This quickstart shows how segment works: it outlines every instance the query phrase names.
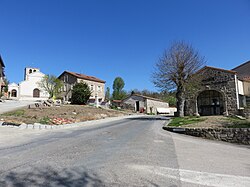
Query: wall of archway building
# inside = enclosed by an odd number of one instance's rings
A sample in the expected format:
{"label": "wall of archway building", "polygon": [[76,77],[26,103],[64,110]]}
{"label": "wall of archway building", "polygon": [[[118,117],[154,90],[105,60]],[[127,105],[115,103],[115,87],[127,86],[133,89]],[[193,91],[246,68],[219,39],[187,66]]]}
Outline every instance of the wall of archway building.
{"label": "wall of archway building", "polygon": [[[213,67],[206,66],[196,73],[201,77],[200,82],[199,89],[193,93],[189,93],[186,99],[185,108],[185,114],[188,115],[197,115],[197,114],[205,116],[210,115],[232,115],[241,114],[248,110],[250,98],[250,80],[243,80],[239,78],[239,73],[235,70],[229,70],[221,69]],[[249,78],[250,76],[250,68],[249,70]]]}

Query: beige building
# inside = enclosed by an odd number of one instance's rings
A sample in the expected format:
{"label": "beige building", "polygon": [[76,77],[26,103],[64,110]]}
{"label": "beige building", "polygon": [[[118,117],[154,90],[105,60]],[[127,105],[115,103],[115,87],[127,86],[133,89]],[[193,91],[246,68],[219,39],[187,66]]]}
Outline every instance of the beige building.
{"label": "beige building", "polygon": [[141,95],[137,94],[131,94],[130,96],[122,100],[122,107],[126,109],[130,109],[136,112],[144,112],[149,114],[152,113],[156,114],[159,113],[171,114],[173,115],[175,111],[175,108],[169,108],[169,104],[159,99],[154,98]]}
{"label": "beige building", "polygon": [[100,102],[104,101],[105,95],[105,81],[95,77],[77,73],[74,72],[64,71],[58,78],[63,81],[64,84],[63,89],[62,96],[64,101],[70,101],[71,99],[73,86],[77,83],[83,82],[89,85],[90,89],[92,92],[89,102],[95,102],[96,99]]}

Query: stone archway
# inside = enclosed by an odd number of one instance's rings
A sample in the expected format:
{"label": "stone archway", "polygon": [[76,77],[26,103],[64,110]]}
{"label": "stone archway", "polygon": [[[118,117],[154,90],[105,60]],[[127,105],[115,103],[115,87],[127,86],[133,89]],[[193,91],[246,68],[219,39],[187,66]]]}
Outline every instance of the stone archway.
{"label": "stone archway", "polygon": [[224,114],[226,108],[224,99],[223,95],[219,91],[213,90],[206,90],[201,92],[200,92],[197,98],[197,101],[198,113],[203,116],[216,115],[223,115],[223,112]]}
{"label": "stone archway", "polygon": [[14,89],[12,90],[11,91],[10,96],[13,97],[17,97],[17,91],[18,90]]}
{"label": "stone archway", "polygon": [[39,98],[40,96],[40,90],[36,88],[36,89],[33,90],[33,97],[35,98]]}

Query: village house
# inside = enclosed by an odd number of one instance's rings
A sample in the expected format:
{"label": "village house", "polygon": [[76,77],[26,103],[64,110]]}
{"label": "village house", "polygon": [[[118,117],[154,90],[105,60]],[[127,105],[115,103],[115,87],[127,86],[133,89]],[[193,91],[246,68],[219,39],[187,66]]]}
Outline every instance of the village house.
{"label": "village house", "polygon": [[250,104],[250,61],[249,61],[231,70],[227,70],[213,67],[206,66],[197,73],[200,74],[202,78],[202,84],[200,89],[194,94],[190,94],[186,100],[185,109],[185,115],[200,115],[204,116],[211,115],[240,115],[249,116],[250,112],[249,108]]}
{"label": "village house", "polygon": [[74,72],[64,71],[58,78],[63,81],[64,87],[63,85],[63,90],[61,94],[63,98],[64,101],[71,101],[72,93],[73,86],[77,83],[83,82],[87,84],[89,87],[92,93],[89,100],[90,103],[93,103],[97,101],[100,102],[104,101],[105,97],[105,81],[95,77],[77,73]]}
{"label": "village house", "polygon": [[130,96],[122,100],[122,107],[125,109],[130,109],[136,112],[144,112],[150,114],[156,114],[161,113],[170,114],[174,114],[175,110],[175,108],[169,108],[169,104],[166,102],[162,101],[162,100],[150,97],[137,94],[131,94]]}
{"label": "village house", "polygon": [[24,81],[20,82],[19,84],[13,83],[9,84],[8,89],[8,96],[10,99],[21,100],[46,100],[49,98],[49,94],[42,88],[40,88],[39,84],[45,75],[37,68],[25,68],[24,75]]}
{"label": "village house", "polygon": [[5,84],[4,78],[5,80],[5,75],[4,70],[5,66],[3,61],[1,57],[1,54],[0,57],[0,93],[4,92],[3,91],[3,89],[6,85]]}

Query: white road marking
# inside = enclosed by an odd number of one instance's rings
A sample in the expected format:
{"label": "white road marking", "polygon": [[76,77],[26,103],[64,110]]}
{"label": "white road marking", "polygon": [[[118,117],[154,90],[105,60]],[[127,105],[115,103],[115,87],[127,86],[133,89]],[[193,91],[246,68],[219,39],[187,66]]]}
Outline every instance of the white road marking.
{"label": "white road marking", "polygon": [[155,143],[163,143],[165,141],[161,140],[154,140]]}
{"label": "white road marking", "polygon": [[140,170],[142,172],[146,172],[154,174],[177,180],[181,180],[183,182],[201,185],[215,187],[233,187],[237,186],[242,187],[249,187],[250,185],[250,177],[244,176],[240,176],[221,174],[212,173],[195,171],[182,169],[176,169],[164,167],[160,167],[141,165],[129,165],[128,167],[136,170]]}

